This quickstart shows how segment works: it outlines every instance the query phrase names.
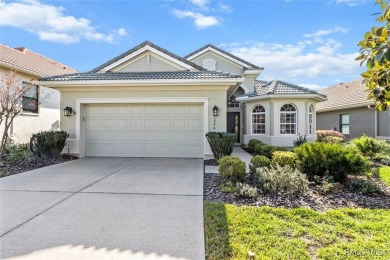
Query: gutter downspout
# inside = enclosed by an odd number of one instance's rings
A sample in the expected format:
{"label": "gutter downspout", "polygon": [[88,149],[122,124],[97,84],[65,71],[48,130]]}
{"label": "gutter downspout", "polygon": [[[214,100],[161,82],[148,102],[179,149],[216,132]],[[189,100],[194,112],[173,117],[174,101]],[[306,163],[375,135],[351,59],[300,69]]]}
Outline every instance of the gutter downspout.
{"label": "gutter downspout", "polygon": [[377,121],[378,116],[377,111],[376,109],[371,107],[371,105],[367,105],[367,107],[369,110],[373,110],[375,111],[374,114],[375,112],[374,117],[374,130],[375,136],[373,137],[377,138],[378,134],[378,119]]}

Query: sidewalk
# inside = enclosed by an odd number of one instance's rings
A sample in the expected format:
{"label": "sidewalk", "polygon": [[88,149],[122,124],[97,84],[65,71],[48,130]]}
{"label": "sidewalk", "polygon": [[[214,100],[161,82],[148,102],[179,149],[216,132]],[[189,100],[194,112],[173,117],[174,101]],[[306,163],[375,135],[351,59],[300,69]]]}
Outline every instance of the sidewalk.
{"label": "sidewalk", "polygon": [[[232,156],[234,156],[238,157],[243,161],[245,162],[247,170],[248,173],[249,171],[249,164],[252,157],[252,156],[242,149],[241,147],[235,146],[233,149]],[[205,172],[208,173],[218,173],[218,166],[205,166]]]}

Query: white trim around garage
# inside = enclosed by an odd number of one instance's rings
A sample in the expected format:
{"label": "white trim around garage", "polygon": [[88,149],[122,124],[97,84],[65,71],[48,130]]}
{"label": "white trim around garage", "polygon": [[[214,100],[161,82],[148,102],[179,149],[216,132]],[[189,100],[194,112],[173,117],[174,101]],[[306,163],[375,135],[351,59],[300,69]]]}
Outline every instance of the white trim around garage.
{"label": "white trim around garage", "polygon": [[[156,97],[150,98],[145,97],[141,98],[76,98],[76,138],[67,140],[73,146],[72,149],[73,153],[78,153],[80,157],[85,157],[85,144],[81,142],[86,140],[81,140],[81,130],[82,119],[81,106],[87,104],[128,104],[135,103],[140,104],[163,103],[203,103],[204,131],[205,135],[209,130],[208,124],[209,116],[209,97],[177,97],[173,98],[169,97]],[[211,151],[208,151],[209,147],[206,138],[204,138],[204,155],[211,153]]]}

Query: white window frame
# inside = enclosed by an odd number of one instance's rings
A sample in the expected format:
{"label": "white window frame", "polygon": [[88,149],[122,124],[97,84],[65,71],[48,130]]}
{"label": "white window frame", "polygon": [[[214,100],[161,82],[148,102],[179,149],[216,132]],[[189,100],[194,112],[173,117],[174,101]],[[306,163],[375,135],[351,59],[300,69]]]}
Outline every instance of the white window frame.
{"label": "white window frame", "polygon": [[314,112],[314,106],[312,105],[309,106],[308,123],[309,131],[309,135],[313,135],[314,130],[313,125],[314,127],[314,115],[313,110]]}
{"label": "white window frame", "polygon": [[[297,128],[298,112],[297,108],[294,104],[288,103],[282,106],[280,110],[280,134],[283,135],[297,135]],[[286,122],[282,122],[282,115],[285,115],[286,118],[289,114],[291,119],[291,115],[294,115],[294,121],[293,123],[289,122],[287,124],[287,119]],[[293,128],[290,128],[290,132],[282,132],[282,125],[288,126],[287,125],[293,126]],[[288,111],[283,110],[286,106],[290,106],[293,107],[294,110],[286,110]],[[291,133],[291,129],[295,130],[294,131],[294,133]]]}
{"label": "white window frame", "polygon": [[[340,132],[344,135],[349,135],[350,133],[350,115],[348,114],[340,114]],[[343,116],[348,116],[348,124],[344,123],[343,122]],[[344,133],[343,128],[343,126],[348,126],[348,133]]]}
{"label": "white window frame", "polygon": [[[263,135],[265,134],[266,126],[266,112],[264,106],[258,104],[253,107],[251,115],[251,131],[252,135]],[[258,115],[263,115],[264,117],[264,123],[255,123],[254,120],[255,118],[253,117]],[[260,126],[258,125],[263,125],[264,127],[264,133],[255,133],[254,130],[258,128],[254,126]],[[254,111],[258,109],[258,107],[260,111]]]}

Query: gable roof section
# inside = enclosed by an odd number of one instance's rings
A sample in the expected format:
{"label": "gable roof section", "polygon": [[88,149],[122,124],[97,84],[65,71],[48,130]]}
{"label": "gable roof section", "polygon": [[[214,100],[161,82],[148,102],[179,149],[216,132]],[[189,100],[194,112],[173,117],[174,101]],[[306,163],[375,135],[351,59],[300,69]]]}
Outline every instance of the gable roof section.
{"label": "gable roof section", "polygon": [[212,51],[237,63],[244,67],[247,70],[262,70],[265,68],[259,67],[240,58],[215,46],[211,44],[207,44],[199,49],[183,57],[186,58],[184,59],[191,60],[208,51]]}
{"label": "gable roof section", "polygon": [[374,104],[372,101],[367,99],[368,94],[365,90],[365,84],[363,83],[363,79],[359,79],[346,83],[341,83],[319,90],[319,93],[326,95],[329,99],[327,101],[319,103],[317,106],[317,112],[345,109],[356,107],[361,107]]}
{"label": "gable roof section", "polygon": [[199,70],[201,71],[205,69],[171,52],[156,45],[149,41],[144,41],[144,42],[125,52],[103,64],[97,67],[89,72],[103,72],[108,71],[113,68],[129,60],[133,57],[142,53],[147,50],[151,51],[159,55],[171,60],[185,68],[189,70]]}
{"label": "gable roof section", "polygon": [[267,81],[255,80],[254,87],[255,85],[255,91],[244,95],[238,98],[238,100],[257,99],[257,98],[274,97],[282,96],[284,97],[293,96],[295,97],[300,96],[302,97],[313,96],[322,101],[326,99],[326,95],[321,94],[313,90],[306,88],[290,83],[278,80],[275,80],[268,82]]}
{"label": "gable roof section", "polygon": [[31,74],[37,77],[45,77],[55,75],[74,73],[78,71],[65,65],[58,62],[43,56],[30,50],[26,48],[12,48],[2,44],[0,44],[0,66],[4,67],[8,69],[14,70],[28,74]]}
{"label": "gable roof section", "polygon": [[108,82],[112,81],[135,82],[143,82],[147,83],[167,81],[174,80],[191,81],[198,80],[228,80],[236,82],[242,82],[242,77],[239,75],[225,73],[205,71],[167,71],[163,72],[114,72],[96,73],[92,72],[84,73],[78,73],[65,75],[61,75],[43,78],[40,79],[40,82],[46,82],[50,83],[57,82],[61,83],[62,82]]}

